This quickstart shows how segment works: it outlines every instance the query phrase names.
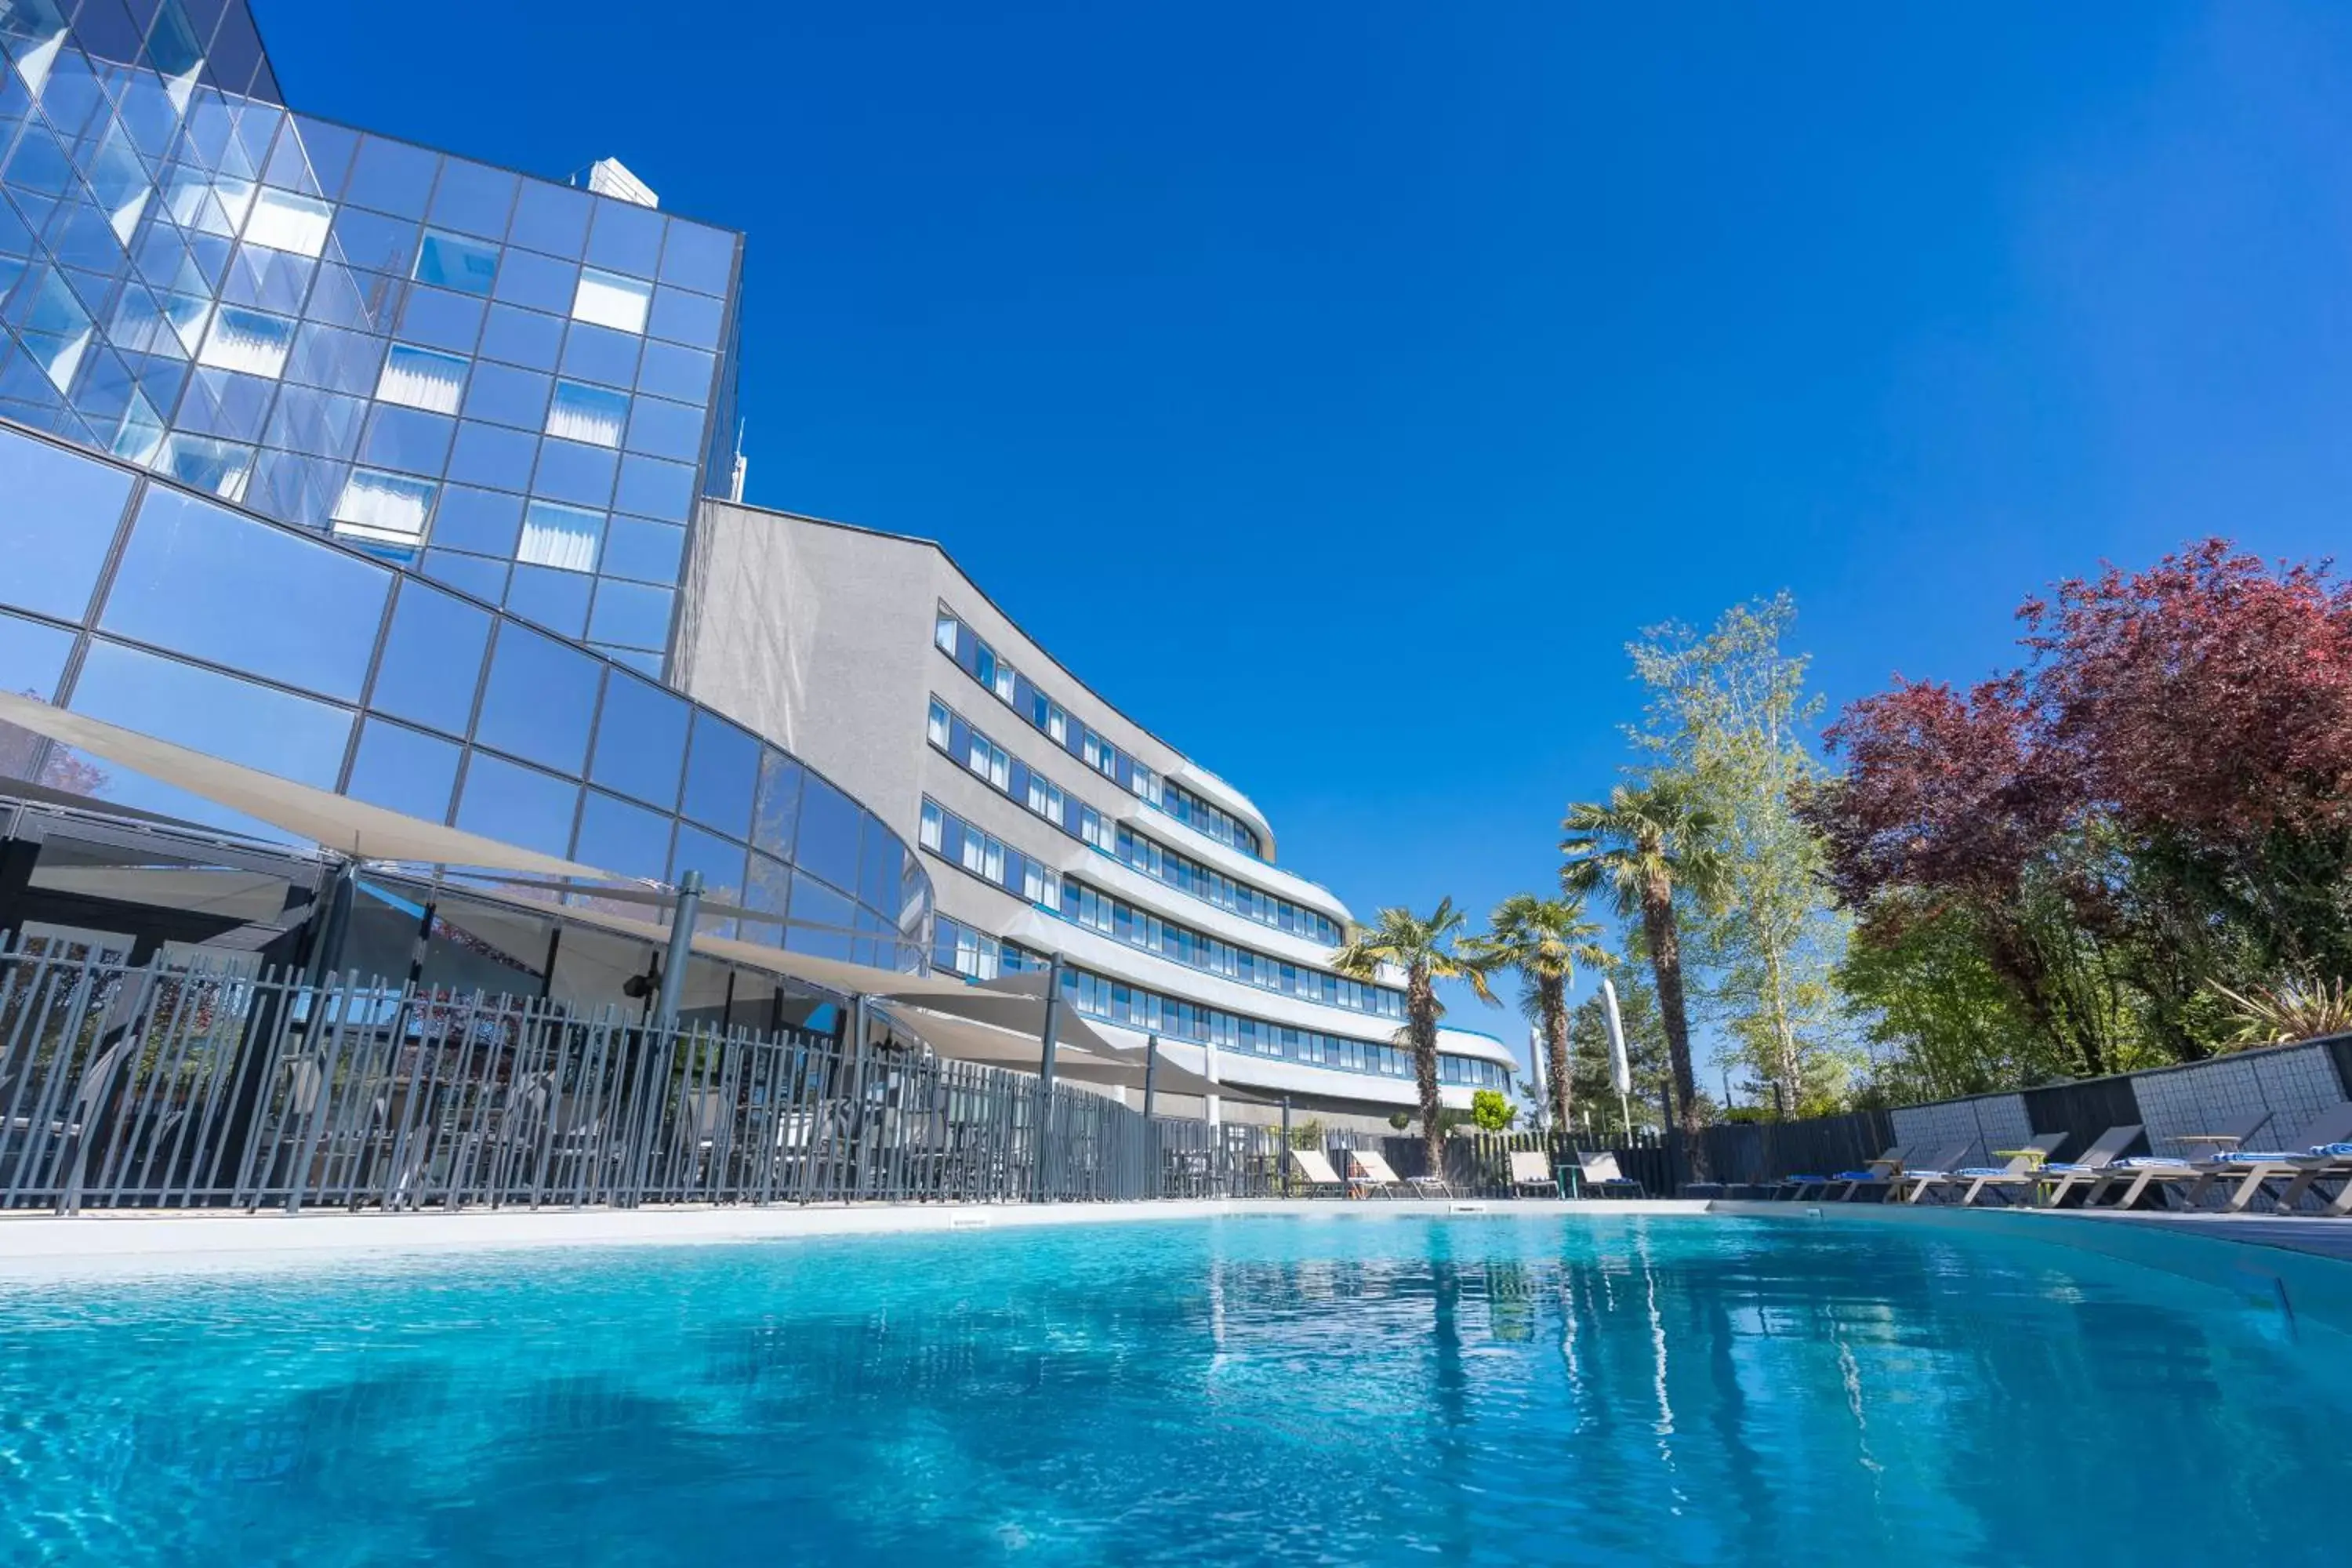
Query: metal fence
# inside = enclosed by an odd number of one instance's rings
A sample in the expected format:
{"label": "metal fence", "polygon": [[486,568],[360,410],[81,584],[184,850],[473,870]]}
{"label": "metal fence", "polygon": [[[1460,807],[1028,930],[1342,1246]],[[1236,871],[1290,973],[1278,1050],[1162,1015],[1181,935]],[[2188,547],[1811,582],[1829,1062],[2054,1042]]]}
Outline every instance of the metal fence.
{"label": "metal fence", "polygon": [[160,963],[131,969],[99,955],[0,950],[0,1208],[436,1208],[943,1200],[1010,1201],[1136,1198],[1192,1191],[1224,1196],[1270,1191],[1280,1167],[1254,1131],[1149,1119],[1103,1096],[912,1048],[789,1028],[774,1035],[653,1026],[608,1014],[582,1018],[543,1000],[439,994],[375,984],[226,973]]}

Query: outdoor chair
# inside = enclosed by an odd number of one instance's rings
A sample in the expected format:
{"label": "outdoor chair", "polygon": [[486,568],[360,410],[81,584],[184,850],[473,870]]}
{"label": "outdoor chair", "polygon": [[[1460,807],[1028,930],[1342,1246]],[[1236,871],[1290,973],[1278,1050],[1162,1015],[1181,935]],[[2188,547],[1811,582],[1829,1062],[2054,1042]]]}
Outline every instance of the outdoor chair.
{"label": "outdoor chair", "polygon": [[[1821,1198],[1835,1201],[1853,1201],[1864,1187],[1874,1189],[1880,1197],[1904,1164],[1904,1146],[1889,1147],[1883,1154],[1862,1168],[1840,1172],[1829,1178],[1802,1178],[1807,1186],[1819,1185]],[[1801,1189],[1798,1194],[1801,1198],[1805,1194]]]}
{"label": "outdoor chair", "polygon": [[1334,1169],[1326,1152],[1312,1150],[1291,1150],[1290,1158],[1311,1193],[1318,1189],[1337,1194],[1345,1194],[1348,1185]]}
{"label": "outdoor chair", "polygon": [[2200,1177],[2188,1194],[2188,1205],[2194,1208],[2215,1185],[2230,1185],[2224,1212],[2243,1213],[2273,1182],[2285,1181],[2288,1184],[2277,1202],[2276,1212],[2291,1213],[2319,1180],[2342,1179],[2346,1186],[2326,1207],[2333,1215],[2352,1213],[2352,1101],[2340,1101],[2305,1124],[2282,1149],[2251,1152],[2238,1149],[2197,1165]]}
{"label": "outdoor chair", "polygon": [[1579,1192],[1596,1191],[1603,1195],[1639,1198],[1647,1195],[1642,1184],[1623,1174],[1612,1152],[1578,1152],[1576,1160]]}
{"label": "outdoor chair", "polygon": [[1565,1196],[1560,1179],[1547,1152],[1540,1150],[1508,1152],[1511,1185],[1516,1194],[1525,1195],[1528,1188],[1547,1190],[1550,1195]]}
{"label": "outdoor chair", "polygon": [[[2107,1206],[2122,1209],[2135,1208],[2152,1188],[2158,1192],[2160,1204],[2168,1206],[2171,1201],[2170,1184],[2200,1180],[2199,1162],[2190,1156],[2149,1154],[2110,1159],[2103,1171],[2089,1178],[2083,1206],[2086,1208]],[[2269,1111],[2262,1110],[2222,1123],[2213,1132],[2181,1134],[2173,1141],[2181,1144],[2214,1144],[2204,1155],[2208,1163],[2243,1146],[2269,1119]],[[2111,1205],[2105,1201],[2110,1193],[2121,1193]]]}
{"label": "outdoor chair", "polygon": [[1426,1197],[1433,1193],[1452,1197],[1452,1189],[1442,1175],[1423,1175],[1401,1180],[1381,1154],[1366,1150],[1351,1151],[1350,1157],[1360,1175],[1351,1178],[1351,1184],[1394,1197],[1402,1187],[1418,1196]]}
{"label": "outdoor chair", "polygon": [[1918,1203],[1929,1188],[1950,1180],[1974,1146],[1966,1142],[1946,1146],[1932,1152],[1931,1157],[1916,1166],[1907,1166],[1895,1173],[1889,1183],[1886,1196],[1889,1201]]}
{"label": "outdoor chair", "polygon": [[2029,1194],[2042,1181],[2041,1172],[2049,1156],[2063,1145],[2069,1134],[2059,1132],[2036,1135],[2017,1151],[1999,1152],[2008,1155],[2005,1165],[1968,1168],[1954,1174],[1969,1183],[1958,1202],[1962,1207],[1973,1207],[1990,1189],[2001,1189],[2006,1196],[2011,1190],[2022,1188]]}

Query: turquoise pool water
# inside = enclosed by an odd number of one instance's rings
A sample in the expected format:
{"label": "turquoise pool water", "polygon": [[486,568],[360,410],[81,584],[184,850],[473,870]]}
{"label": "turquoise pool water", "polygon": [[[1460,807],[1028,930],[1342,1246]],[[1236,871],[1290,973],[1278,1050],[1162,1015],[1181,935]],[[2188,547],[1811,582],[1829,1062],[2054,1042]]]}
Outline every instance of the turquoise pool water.
{"label": "turquoise pool water", "polygon": [[2042,1242],[1908,1226],[1635,1218],[1206,1221],[621,1252],[535,1254],[159,1283],[0,1284],[0,1563],[98,1564],[1367,1563],[2305,1564],[2342,1559],[2352,1481],[2352,1405],[2342,1342],[2255,1302]]}

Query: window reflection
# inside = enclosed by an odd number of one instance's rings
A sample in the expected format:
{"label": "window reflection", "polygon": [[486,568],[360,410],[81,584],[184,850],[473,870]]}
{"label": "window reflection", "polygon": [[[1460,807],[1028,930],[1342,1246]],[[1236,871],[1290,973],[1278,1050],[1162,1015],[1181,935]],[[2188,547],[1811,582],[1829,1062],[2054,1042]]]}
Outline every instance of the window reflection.
{"label": "window reflection", "polygon": [[[746,856],[743,847],[682,821],[678,826],[668,880],[675,886],[687,870],[698,871],[704,879],[705,895],[714,902],[736,905],[741,901]],[[717,934],[730,934],[731,921],[717,921]]]}
{"label": "window reflection", "polygon": [[608,679],[597,728],[593,780],[667,811],[676,807],[686,746],[689,709],[681,700],[651,683],[615,672]]}
{"label": "window reflection", "polygon": [[846,960],[852,957],[855,947],[855,910],[850,899],[797,871],[793,878],[793,892],[785,946],[792,951]]}
{"label": "window reflection", "polygon": [[345,795],[436,823],[446,821],[461,750],[453,742],[373,717],[365,721]]}
{"label": "window reflection", "polygon": [[[167,489],[151,489],[142,506],[106,607],[103,625],[126,636],[341,699],[356,700],[366,674],[392,579],[387,572],[328,547]],[[236,605],[267,606],[267,613],[235,614]]]}
{"label": "window reflection", "polygon": [[662,880],[669,864],[671,821],[670,817],[591,789],[583,800],[577,845],[573,858],[619,877]]}
{"label": "window reflection", "polygon": [[761,757],[751,841],[756,847],[781,858],[790,858],[794,853],[794,836],[804,770],[794,759],[776,750],[765,749]]}
{"label": "window reflection", "polygon": [[508,622],[500,627],[477,724],[476,741],[510,754],[576,775],[583,770],[602,667],[593,658],[543,635]]}
{"label": "window reflection", "polygon": [[78,621],[86,614],[100,567],[110,548],[131,489],[131,477],[110,466],[86,458],[27,437],[0,429],[0,603]]}
{"label": "window reflection", "polygon": [[860,851],[861,811],[847,795],[825,780],[813,773],[806,775],[796,837],[795,863],[844,890],[856,887]]}
{"label": "window reflection", "polygon": [[457,821],[458,827],[509,844],[559,857],[568,853],[578,790],[571,782],[476,751],[468,760]]}
{"label": "window reflection", "polygon": [[335,788],[352,720],[349,711],[100,639],[92,640],[69,703],[72,710],[131,730],[323,789]]}
{"label": "window reflection", "polygon": [[749,733],[705,711],[696,713],[682,806],[688,816],[732,835],[743,833],[750,820],[761,747]]}

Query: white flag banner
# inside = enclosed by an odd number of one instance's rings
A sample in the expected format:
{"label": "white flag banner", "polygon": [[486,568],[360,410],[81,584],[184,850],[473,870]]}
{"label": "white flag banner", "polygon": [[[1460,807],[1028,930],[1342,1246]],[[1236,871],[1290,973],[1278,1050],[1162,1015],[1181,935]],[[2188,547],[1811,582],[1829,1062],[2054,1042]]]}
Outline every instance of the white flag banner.
{"label": "white flag banner", "polygon": [[1630,1068],[1617,997],[1612,982],[1603,976],[1601,985],[1611,1044],[1612,1081],[1616,1092],[1622,1097],[1630,1093],[1631,1082]]}

